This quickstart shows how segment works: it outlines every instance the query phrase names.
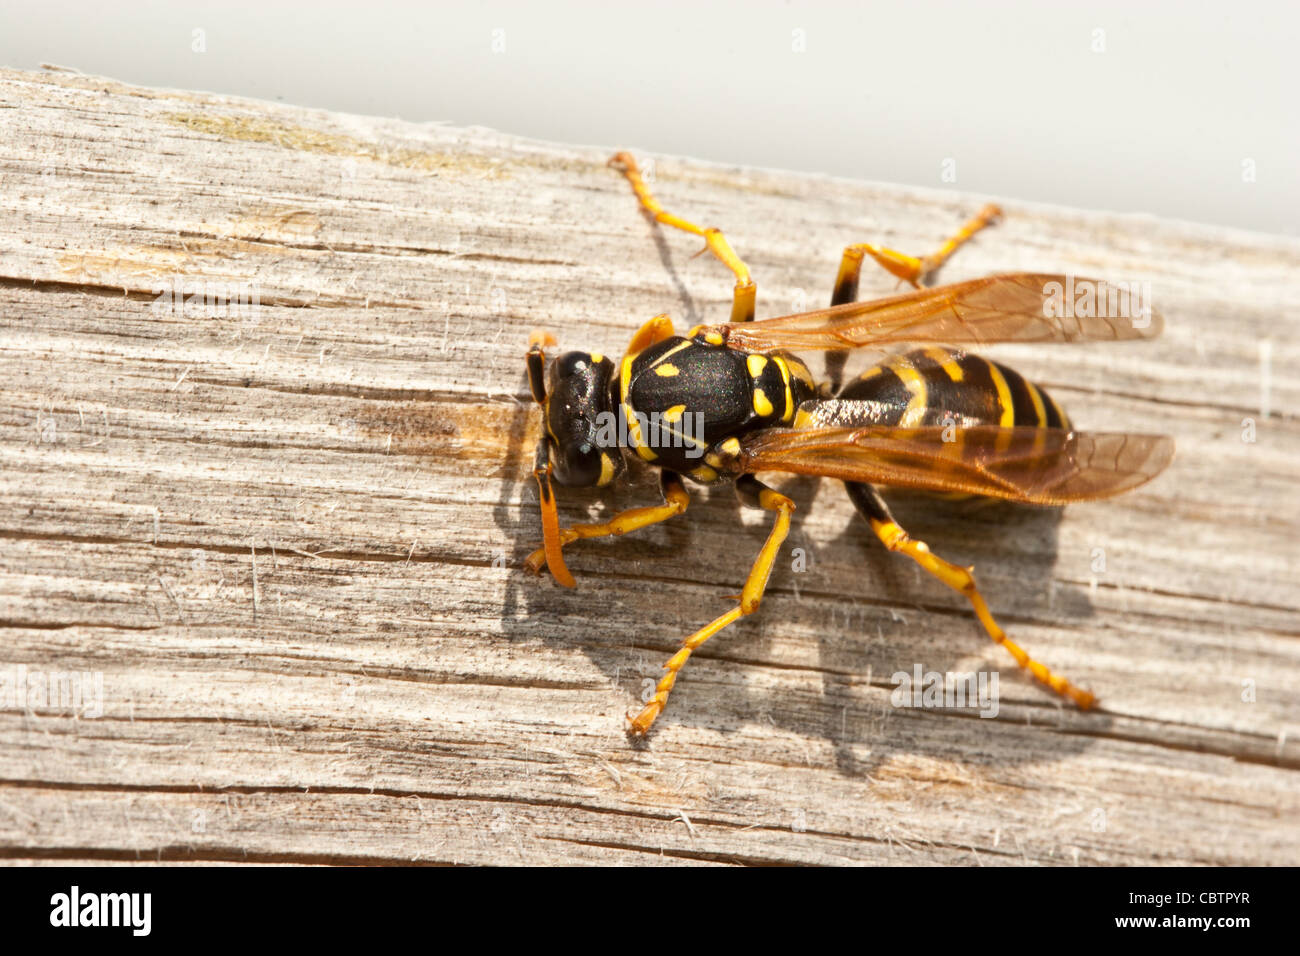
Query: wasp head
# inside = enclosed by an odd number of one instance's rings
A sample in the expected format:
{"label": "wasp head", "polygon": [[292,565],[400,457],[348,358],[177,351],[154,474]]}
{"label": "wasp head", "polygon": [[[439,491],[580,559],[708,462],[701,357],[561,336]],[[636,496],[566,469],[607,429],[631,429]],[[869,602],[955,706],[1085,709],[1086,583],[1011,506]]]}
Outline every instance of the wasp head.
{"label": "wasp head", "polygon": [[563,486],[574,487],[605,486],[615,479],[623,468],[622,456],[615,442],[611,441],[609,384],[614,368],[612,361],[596,353],[573,351],[558,356],[550,365],[547,378],[547,395],[544,404],[545,429],[554,445],[555,456],[553,470],[556,482]]}
{"label": "wasp head", "polygon": [[534,472],[538,482],[542,512],[546,563],[557,581],[573,587],[573,580],[563,563],[556,507],[550,483],[573,487],[606,486],[622,472],[623,460],[616,441],[603,439],[614,432],[608,427],[611,401],[609,391],[615,363],[596,353],[573,351],[562,354],[546,366],[543,348],[555,342],[547,333],[539,332],[533,334],[527,356],[528,379],[533,398],[542,406],[545,433],[539,441]]}

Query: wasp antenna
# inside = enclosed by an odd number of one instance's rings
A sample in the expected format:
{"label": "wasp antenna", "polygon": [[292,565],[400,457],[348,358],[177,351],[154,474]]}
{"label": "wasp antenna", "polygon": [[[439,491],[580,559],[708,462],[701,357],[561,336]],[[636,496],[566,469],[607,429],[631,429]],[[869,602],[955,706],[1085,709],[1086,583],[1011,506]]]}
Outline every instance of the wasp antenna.
{"label": "wasp antenna", "polygon": [[544,348],[556,345],[556,339],[546,330],[537,329],[531,333],[529,339],[529,350],[526,357],[528,379],[531,393],[537,404],[544,405],[547,397],[546,393],[544,372],[545,368],[545,359]]}
{"label": "wasp antenna", "polygon": [[558,343],[555,338],[548,330],[542,329],[535,329],[530,333],[529,342],[530,349],[535,347],[539,349],[553,347]]}

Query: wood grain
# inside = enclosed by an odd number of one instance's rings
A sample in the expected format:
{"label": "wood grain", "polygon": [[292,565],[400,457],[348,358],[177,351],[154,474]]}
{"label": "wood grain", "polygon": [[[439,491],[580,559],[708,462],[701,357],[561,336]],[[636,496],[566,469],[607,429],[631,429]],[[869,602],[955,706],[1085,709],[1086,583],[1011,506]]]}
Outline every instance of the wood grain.
{"label": "wood grain", "polygon": [[[995,353],[1052,390],[1082,427],[1171,433],[1179,448],[1173,468],[1136,494],[1061,512],[898,503],[899,518],[943,556],[975,566],[994,611],[1024,647],[1101,697],[1102,710],[1083,715],[1041,691],[983,636],[961,600],[875,544],[834,482],[786,481],[800,510],[762,611],[703,647],[646,744],[629,743],[623,718],[683,636],[727,606],[765,534],[767,515],[741,511],[728,491],[696,494],[688,516],[635,537],[574,547],[575,592],[519,568],[541,533],[529,468],[539,422],[524,387],[522,355],[529,329],[545,325],[566,345],[619,354],[640,321],[666,310],[681,327],[726,316],[731,279],[691,238],[648,223],[601,149],[575,149],[468,129],[350,116],[195,93],[142,89],[91,76],[0,71],[0,640],[0,857],[6,860],[507,863],[1281,864],[1300,858],[1300,686],[1297,319],[1300,243],[1174,222],[1003,202],[1007,217],[952,259],[944,280],[1021,269],[1149,280],[1169,329],[1152,344],[1002,348]],[[657,158],[654,187],[667,208],[724,228],[759,280],[760,315],[824,304],[843,245],[864,240],[924,253],[988,198]],[[892,706],[892,674],[924,670],[1000,672],[999,713]],[[566,523],[656,498],[645,476],[617,492],[563,494]],[[42,697],[41,681],[68,671],[98,675],[103,696],[74,704]],[[233,315],[214,302],[169,308],[163,289],[226,294],[243,286],[259,303]],[[867,270],[863,297],[893,292],[891,277]]]}

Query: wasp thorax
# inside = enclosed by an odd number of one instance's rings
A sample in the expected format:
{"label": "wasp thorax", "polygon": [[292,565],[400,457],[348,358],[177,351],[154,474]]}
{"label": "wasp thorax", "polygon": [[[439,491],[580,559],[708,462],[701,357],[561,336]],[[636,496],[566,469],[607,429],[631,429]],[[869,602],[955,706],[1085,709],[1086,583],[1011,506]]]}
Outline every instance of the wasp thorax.
{"label": "wasp thorax", "polygon": [[547,431],[555,445],[554,477],[559,484],[572,487],[609,484],[622,469],[623,461],[617,446],[604,447],[610,443],[601,441],[600,419],[608,410],[608,390],[615,363],[599,354],[575,351],[562,354],[552,362],[549,372],[546,409]]}

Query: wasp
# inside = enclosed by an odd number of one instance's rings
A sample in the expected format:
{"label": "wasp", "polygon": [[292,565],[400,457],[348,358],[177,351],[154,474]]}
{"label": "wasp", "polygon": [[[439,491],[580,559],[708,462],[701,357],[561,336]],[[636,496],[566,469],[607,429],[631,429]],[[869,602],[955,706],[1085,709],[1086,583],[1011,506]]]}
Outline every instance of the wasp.
{"label": "wasp", "polygon": [[[538,443],[534,468],[541,508],[543,545],[525,560],[535,574],[547,567],[557,583],[574,588],[562,549],[578,540],[625,534],[677,517],[689,507],[686,479],[703,486],[731,482],[743,504],[773,512],[772,527],[748,574],[736,606],[685,638],[641,712],[629,716],[631,733],[644,736],[659,715],[691,654],[718,632],[758,609],[795,509],[795,501],[758,480],[758,472],[793,473],[841,480],[858,513],[887,550],[907,557],[968,600],[984,631],[1039,682],[1087,711],[1097,698],[1029,656],[994,620],[970,568],[947,562],[897,524],[880,493],[881,486],[1050,506],[1100,499],[1130,490],[1157,476],[1172,460],[1174,445],[1169,436],[1079,431],[1049,392],[1002,364],[980,357],[966,348],[999,343],[1116,341],[1154,338],[1164,321],[1134,290],[1064,275],[1015,273],[932,287],[924,283],[958,248],[1001,215],[996,206],[985,206],[935,253],[919,258],[863,242],[845,247],[829,308],[756,321],[756,282],[719,229],[701,227],[662,208],[629,153],[619,152],[608,162],[627,179],[643,211],[659,223],[694,235],[736,276],[730,322],[676,333],[667,314],[646,321],[618,361],[594,352],[570,351],[546,361],[555,338],[541,329],[531,334],[526,360],[529,389],[543,412],[544,433]],[[627,509],[604,522],[560,528],[553,486],[609,486],[625,474],[628,457],[659,470],[663,504]],[[861,268],[867,257],[914,289],[874,301],[856,301]],[[846,384],[841,382],[846,356],[855,349],[878,349],[886,356]],[[795,352],[823,351],[828,380],[818,383]],[[1088,297],[1062,296],[1063,289],[1092,289]]]}

